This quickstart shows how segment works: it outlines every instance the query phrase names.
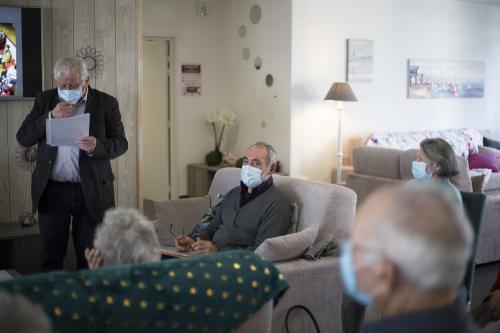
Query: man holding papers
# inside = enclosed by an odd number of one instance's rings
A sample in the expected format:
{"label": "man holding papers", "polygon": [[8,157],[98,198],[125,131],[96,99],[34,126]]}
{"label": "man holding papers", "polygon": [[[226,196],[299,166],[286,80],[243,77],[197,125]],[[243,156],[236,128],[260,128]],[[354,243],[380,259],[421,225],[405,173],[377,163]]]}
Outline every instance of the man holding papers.
{"label": "man holding papers", "polygon": [[42,270],[61,270],[66,252],[70,230],[70,225],[77,258],[77,269],[88,268],[84,253],[87,247],[91,248],[96,225],[102,221],[105,210],[114,206],[114,177],[111,169],[110,160],[124,154],[128,148],[117,100],[113,97],[92,88],[88,85],[88,73],[85,62],[81,58],[69,57],[58,60],[54,67],[54,77],[58,87],[37,94],[32,110],[23,122],[17,134],[17,140],[23,146],[27,147],[38,144],[36,168],[32,176],[32,196],[33,212],[38,212],[39,225],[42,245]]}

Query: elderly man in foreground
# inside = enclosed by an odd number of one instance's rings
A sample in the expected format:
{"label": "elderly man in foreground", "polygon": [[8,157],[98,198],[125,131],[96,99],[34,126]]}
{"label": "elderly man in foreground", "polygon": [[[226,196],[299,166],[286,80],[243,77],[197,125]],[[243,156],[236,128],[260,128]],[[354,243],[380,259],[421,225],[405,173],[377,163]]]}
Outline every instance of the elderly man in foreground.
{"label": "elderly man in foreground", "polygon": [[365,323],[360,330],[364,333],[419,332],[447,332],[460,333],[477,332],[476,328],[465,312],[465,304],[458,298],[458,291],[464,276],[467,262],[471,253],[473,238],[471,227],[463,215],[457,211],[452,202],[437,188],[426,186],[416,186],[404,188],[391,188],[380,191],[370,197],[360,209],[352,228],[351,240],[345,244],[341,259],[341,274],[348,294],[358,302],[366,306],[373,305],[375,310],[381,315],[382,320]]}
{"label": "elderly man in foreground", "polygon": [[253,251],[266,239],[283,235],[286,231],[290,220],[290,203],[274,185],[272,175],[276,171],[277,161],[277,155],[272,145],[264,142],[258,142],[249,147],[243,160],[243,165],[241,173],[241,184],[230,191],[225,195],[220,205],[215,209],[213,218],[208,225],[201,228],[195,228],[189,236],[179,235],[175,240],[175,244],[178,250],[183,251],[193,250],[200,253],[207,253],[230,249],[244,249]]}

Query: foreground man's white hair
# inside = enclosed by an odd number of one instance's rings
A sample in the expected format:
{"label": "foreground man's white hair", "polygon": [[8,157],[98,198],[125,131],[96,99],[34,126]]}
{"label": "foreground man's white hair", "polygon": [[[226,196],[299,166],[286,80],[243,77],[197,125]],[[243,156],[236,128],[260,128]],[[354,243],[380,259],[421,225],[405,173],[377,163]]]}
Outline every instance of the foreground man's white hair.
{"label": "foreground man's white hair", "polygon": [[54,78],[57,81],[61,76],[69,74],[74,71],[78,72],[81,80],[85,80],[89,76],[86,64],[82,58],[78,57],[63,57],[58,60],[54,66],[53,72]]}
{"label": "foreground man's white hair", "polygon": [[157,261],[161,259],[160,246],[153,222],[149,221],[135,209],[121,208],[117,208],[106,212],[103,222],[97,229],[93,245],[101,251],[103,259],[103,265],[107,266],[119,264],[136,264]]}
{"label": "foreground man's white hair", "polygon": [[[402,275],[405,281],[422,290],[454,290],[462,283],[468,261],[472,252],[473,236],[472,227],[462,211],[458,210],[451,200],[436,186],[416,186],[383,190],[387,192],[386,200],[382,200],[389,206],[381,212],[377,213],[369,220],[373,224],[372,245],[377,247],[390,261],[394,263]],[[373,207],[377,205],[376,201],[372,203]],[[383,195],[377,197],[381,205],[380,199]]]}
{"label": "foreground man's white hair", "polygon": [[22,295],[4,292],[0,292],[0,332],[31,333],[49,333],[52,331],[49,319],[41,307],[32,303]]}

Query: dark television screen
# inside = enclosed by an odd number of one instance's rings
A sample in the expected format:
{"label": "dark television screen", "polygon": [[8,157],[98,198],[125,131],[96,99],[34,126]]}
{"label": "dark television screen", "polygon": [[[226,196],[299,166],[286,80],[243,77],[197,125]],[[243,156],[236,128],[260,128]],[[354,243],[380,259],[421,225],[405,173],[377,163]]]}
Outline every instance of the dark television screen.
{"label": "dark television screen", "polygon": [[0,98],[33,97],[42,89],[42,80],[41,29],[41,12],[39,8],[0,7]]}

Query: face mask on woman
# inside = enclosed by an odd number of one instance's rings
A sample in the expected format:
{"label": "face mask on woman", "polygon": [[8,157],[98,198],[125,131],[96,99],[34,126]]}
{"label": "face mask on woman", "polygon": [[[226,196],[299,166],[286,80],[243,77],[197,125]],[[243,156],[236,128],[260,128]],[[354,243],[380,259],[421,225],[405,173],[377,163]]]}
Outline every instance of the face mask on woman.
{"label": "face mask on woman", "polygon": [[426,169],[428,165],[424,162],[418,161],[413,161],[412,164],[412,173],[414,178],[419,181],[426,181],[431,179],[432,175],[432,173],[428,173]]}

